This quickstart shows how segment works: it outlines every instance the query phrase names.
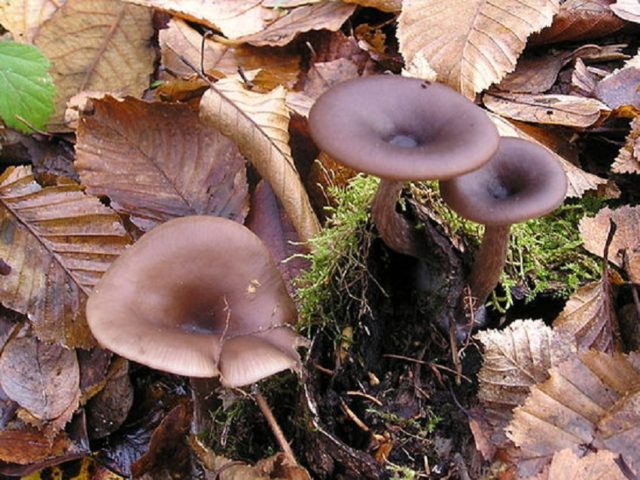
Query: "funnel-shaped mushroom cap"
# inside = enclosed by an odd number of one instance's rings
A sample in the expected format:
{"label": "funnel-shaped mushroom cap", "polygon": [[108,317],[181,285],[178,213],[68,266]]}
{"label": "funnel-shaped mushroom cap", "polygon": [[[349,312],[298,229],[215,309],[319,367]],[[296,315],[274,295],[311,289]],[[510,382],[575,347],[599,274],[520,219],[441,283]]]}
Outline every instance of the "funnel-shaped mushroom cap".
{"label": "funnel-shaped mushroom cap", "polygon": [[496,128],[481,108],[444,85],[389,75],[381,75],[357,78],[337,85],[320,96],[310,111],[309,120],[311,135],[318,146],[334,159],[354,169],[388,179],[399,180],[446,179],[477,169],[488,160],[497,148],[499,138]]}
{"label": "funnel-shaped mushroom cap", "polygon": [[[218,217],[192,216],[169,221],[146,234],[115,261],[91,293],[87,305],[87,317],[90,328],[100,344],[124,357],[166,372],[196,377],[216,376],[220,374],[219,362],[224,360],[225,370],[252,372],[244,375],[234,375],[226,385],[239,386],[253,382],[279,371],[297,366],[299,359],[295,349],[300,343],[300,337],[287,326],[296,320],[296,311],[277,269],[266,248],[254,234],[238,223]],[[250,346],[251,354],[239,353],[240,345]]]}
{"label": "funnel-shaped mushroom cap", "polygon": [[545,215],[560,205],[566,197],[567,181],[563,168],[544,147],[525,140],[516,138],[502,138],[497,152],[487,164],[475,171],[440,183],[442,197],[452,209],[465,218],[489,226],[509,225]]}

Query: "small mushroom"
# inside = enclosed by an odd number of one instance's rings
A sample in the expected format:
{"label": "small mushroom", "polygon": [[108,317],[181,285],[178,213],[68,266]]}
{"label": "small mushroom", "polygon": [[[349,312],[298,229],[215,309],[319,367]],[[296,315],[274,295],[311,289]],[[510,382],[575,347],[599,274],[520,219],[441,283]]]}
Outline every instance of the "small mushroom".
{"label": "small mushroom", "polygon": [[356,170],[382,177],[372,208],[372,217],[381,237],[389,247],[401,253],[418,256],[422,246],[414,244],[412,232],[415,227],[395,211],[396,202],[405,182],[410,180],[447,179],[476,169],[488,161],[497,148],[499,136],[495,127],[482,109],[444,85],[389,75],[380,75],[357,78],[337,85],[320,96],[310,111],[309,120],[311,135],[318,146],[335,160]]}
{"label": "small mushroom", "polygon": [[506,258],[509,234],[511,224],[543,216],[562,204],[567,191],[567,180],[563,168],[544,147],[522,139],[514,138],[501,138],[498,150],[488,163],[478,170],[440,183],[441,194],[446,203],[462,217],[485,225],[484,235],[467,282],[474,297],[481,306],[498,283]]}
{"label": "small mushroom", "polygon": [[221,385],[235,387],[247,385],[285,369],[298,369],[300,361],[295,348],[304,342],[290,327],[297,317],[296,309],[286,290],[277,268],[261,241],[243,225],[222,218],[206,216],[190,216],[169,221],[146,234],[115,261],[90,294],[87,304],[87,319],[92,332],[100,344],[119,355],[159,370],[192,377],[220,377]]}

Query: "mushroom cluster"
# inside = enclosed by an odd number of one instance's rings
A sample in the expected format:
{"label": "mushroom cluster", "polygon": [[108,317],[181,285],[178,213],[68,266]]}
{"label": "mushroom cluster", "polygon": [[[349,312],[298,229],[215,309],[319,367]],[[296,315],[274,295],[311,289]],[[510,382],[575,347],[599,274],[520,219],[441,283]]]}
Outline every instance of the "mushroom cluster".
{"label": "mushroom cluster", "polygon": [[259,238],[244,226],[223,218],[207,216],[191,216],[172,220],[161,225],[146,234],[115,261],[93,290],[87,302],[87,319],[92,332],[100,344],[123,357],[166,372],[193,377],[219,377],[222,385],[230,387],[246,386],[282,370],[299,368],[300,361],[296,348],[305,342],[291,327],[297,317],[296,310],[270,254]]}
{"label": "mushroom cluster", "polygon": [[462,217],[485,224],[485,235],[470,275],[467,280],[473,296],[481,306],[497,284],[505,261],[510,224],[544,215],[561,204],[566,193],[567,183],[563,169],[546,149],[522,139],[500,138],[494,125],[482,109],[454,91],[443,85],[389,75],[360,77],[337,85],[320,96],[310,111],[309,120],[311,134],[318,147],[334,159],[354,169],[382,177],[372,207],[372,218],[380,236],[387,246],[400,253],[418,257],[424,255],[424,245],[418,245],[412,231],[415,227],[403,216],[396,212],[396,203],[406,180],[440,180],[443,199]]}

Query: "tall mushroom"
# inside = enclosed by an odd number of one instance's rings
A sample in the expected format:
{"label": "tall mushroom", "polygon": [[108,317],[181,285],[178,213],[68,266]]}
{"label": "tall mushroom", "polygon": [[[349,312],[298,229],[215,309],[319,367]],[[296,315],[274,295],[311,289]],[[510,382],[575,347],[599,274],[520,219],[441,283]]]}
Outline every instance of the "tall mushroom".
{"label": "tall mushroom", "polygon": [[280,371],[299,368],[300,360],[296,348],[306,342],[290,328],[297,318],[296,308],[288,294],[275,264],[265,246],[249,229],[233,221],[212,216],[190,216],[169,221],[153,229],[127,250],[114,262],[90,294],[87,304],[87,320],[93,334],[102,346],[126,358],[166,372],[193,377],[219,377],[222,386],[237,387],[251,384]]}
{"label": "tall mushroom", "polygon": [[372,217],[382,239],[391,248],[401,253],[416,256],[422,247],[412,243],[414,226],[395,211],[396,202],[405,182],[410,180],[447,179],[476,169],[488,161],[497,148],[499,136],[495,127],[482,109],[446,86],[392,75],[379,75],[359,78],[342,83],[332,88],[319,97],[309,114],[311,136],[319,147],[335,160],[356,170],[382,177],[372,208]]}
{"label": "tall mushroom", "polygon": [[515,223],[542,216],[552,211],[564,201],[567,188],[567,179],[562,167],[545,148],[528,141],[516,138],[501,138],[498,150],[488,163],[478,170],[440,183],[441,194],[446,203],[462,217],[485,225],[484,235],[467,282],[474,297],[481,306],[498,283],[506,258],[510,226]]}

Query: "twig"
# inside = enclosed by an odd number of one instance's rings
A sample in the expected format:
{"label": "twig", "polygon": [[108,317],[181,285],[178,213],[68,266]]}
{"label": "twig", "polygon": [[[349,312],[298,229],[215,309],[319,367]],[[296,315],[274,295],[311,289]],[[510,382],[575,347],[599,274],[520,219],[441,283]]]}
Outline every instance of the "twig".
{"label": "twig", "polygon": [[210,30],[207,30],[203,35],[202,37],[200,53],[200,70],[202,74],[206,76],[205,70],[204,67],[204,58],[205,44],[206,40],[212,36],[213,36],[214,32]]}
{"label": "twig", "polygon": [[252,389],[253,397],[270,427],[278,444],[282,450],[287,460],[293,465],[298,465],[295,456],[278,423],[272,411],[263,395],[261,393],[257,385],[254,385]]}
{"label": "twig", "polygon": [[382,406],[383,404],[381,401],[374,397],[370,395],[363,392],[357,391],[347,391],[346,394],[350,396],[359,396],[367,399],[379,406]]}
{"label": "twig", "polygon": [[462,366],[460,361],[458,349],[457,344],[457,324],[454,318],[450,313],[449,318],[449,340],[451,351],[452,360],[455,367],[456,376],[455,377],[455,381],[457,385],[461,385],[462,371]]}
{"label": "twig", "polygon": [[368,433],[371,431],[368,426],[354,413],[342,399],[340,399],[340,404],[343,411],[359,428]]}

